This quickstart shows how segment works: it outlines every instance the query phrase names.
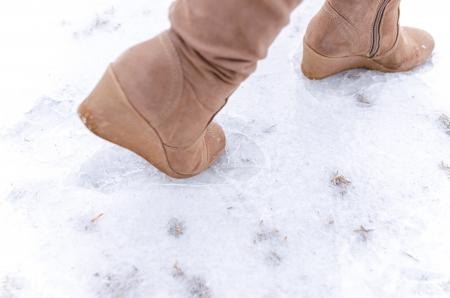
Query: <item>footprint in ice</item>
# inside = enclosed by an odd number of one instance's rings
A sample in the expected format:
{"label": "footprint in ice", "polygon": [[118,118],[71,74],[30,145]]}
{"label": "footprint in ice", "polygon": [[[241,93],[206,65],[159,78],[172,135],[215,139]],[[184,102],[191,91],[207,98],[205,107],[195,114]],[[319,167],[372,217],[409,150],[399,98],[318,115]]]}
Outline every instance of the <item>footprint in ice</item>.
{"label": "footprint in ice", "polygon": [[260,147],[256,142],[246,135],[238,132],[234,132],[227,135],[227,145],[225,153],[211,168],[197,176],[183,180],[174,179],[167,177],[150,165],[143,159],[128,151],[113,145],[108,145],[102,150],[96,153],[84,163],[76,174],[81,186],[106,192],[110,191],[117,187],[123,187],[130,183],[138,183],[139,179],[146,179],[146,183],[150,182],[147,179],[152,178],[151,184],[163,184],[168,185],[172,184],[181,185],[202,185],[221,184],[229,182],[234,182],[245,183],[259,173],[264,167],[266,163],[265,157]]}
{"label": "footprint in ice", "polygon": [[394,74],[387,74],[361,69],[356,69],[338,74],[322,80],[304,80],[305,88],[318,100],[322,102],[332,99],[339,98],[340,102],[342,98],[348,98],[348,99],[356,102],[359,106],[368,107],[373,103],[369,98],[379,93],[379,85],[387,82],[398,75]]}
{"label": "footprint in ice", "polygon": [[163,174],[160,173],[143,159],[131,152],[114,145],[107,144],[104,149],[97,152],[83,164],[80,169],[76,174],[80,186],[105,192],[107,192],[119,187],[125,187],[132,183],[139,183],[144,180],[148,180],[149,177],[163,179]]}
{"label": "footprint in ice", "polygon": [[6,132],[5,137],[26,139],[28,142],[37,139],[41,138],[44,134],[48,135],[55,131],[60,130],[63,124],[70,120],[73,116],[74,102],[70,101],[58,101],[49,97],[43,97],[38,100],[31,110],[24,114],[23,119],[17,124]]}
{"label": "footprint in ice", "polygon": [[4,140],[11,143],[11,147],[36,161],[47,163],[53,163],[57,161],[71,158],[74,154],[76,146],[80,143],[73,128],[79,121],[74,115],[75,105],[73,101],[59,101],[49,97],[42,97],[34,106],[33,108],[23,115],[22,120],[12,127],[0,133],[0,137]]}
{"label": "footprint in ice", "polygon": [[264,167],[266,163],[264,154],[259,145],[245,134],[235,132],[227,135],[227,146],[226,151],[223,157],[220,159],[212,169],[228,180],[239,182],[246,182],[258,174]]}

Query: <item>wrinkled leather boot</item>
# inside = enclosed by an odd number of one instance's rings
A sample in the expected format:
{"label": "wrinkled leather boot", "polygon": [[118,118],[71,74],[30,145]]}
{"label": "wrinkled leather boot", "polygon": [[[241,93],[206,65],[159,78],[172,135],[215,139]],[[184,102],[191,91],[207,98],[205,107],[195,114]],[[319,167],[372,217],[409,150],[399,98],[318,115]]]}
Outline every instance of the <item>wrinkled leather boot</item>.
{"label": "wrinkled leather boot", "polygon": [[356,68],[365,68],[385,72],[398,72],[411,70],[415,67],[424,63],[432,54],[434,47],[433,38],[425,31],[418,29],[399,26],[399,10],[400,0],[327,0],[325,4],[309,25],[304,40],[304,49],[302,65],[303,73],[310,79],[321,79],[345,70]]}
{"label": "wrinkled leather boot", "polygon": [[152,39],[132,47],[111,64],[96,88],[79,107],[79,115],[87,127],[98,136],[131,150],[168,175],[177,178],[187,178],[198,174],[209,167],[224,151],[225,137],[222,128],[212,121],[234,91],[255,70],[257,61],[265,57],[269,46],[284,26],[288,23],[290,12],[299,4],[301,0],[229,0],[225,1],[205,0],[177,0],[170,10],[171,28]]}

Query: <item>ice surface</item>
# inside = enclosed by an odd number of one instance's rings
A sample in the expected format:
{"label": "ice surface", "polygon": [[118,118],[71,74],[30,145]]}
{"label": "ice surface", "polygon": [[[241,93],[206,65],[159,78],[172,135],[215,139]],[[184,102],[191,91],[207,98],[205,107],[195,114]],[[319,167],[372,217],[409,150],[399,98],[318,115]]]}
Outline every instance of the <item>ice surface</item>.
{"label": "ice surface", "polygon": [[108,63],[124,49],[157,33],[168,26],[167,11],[171,1],[82,0],[73,2],[48,0],[36,2],[22,0],[2,5],[0,12],[0,72],[2,101],[0,111],[0,236],[0,298],[176,297],[207,298],[223,297],[384,298],[450,297],[450,100],[448,89],[449,50],[447,4],[441,0],[425,6],[418,0],[403,2],[403,24],[420,26],[432,32],[438,42],[433,60],[411,73],[385,74],[362,70],[353,70],[322,81],[309,81],[300,73],[301,38],[310,19],[323,2],[308,0],[293,14],[291,23],[276,40],[267,59],[260,63],[258,70],[239,90],[217,119],[226,129],[228,141],[226,153],[208,172],[184,182],[167,178],[134,154],[96,138],[85,129],[75,113],[77,105],[89,93]]}

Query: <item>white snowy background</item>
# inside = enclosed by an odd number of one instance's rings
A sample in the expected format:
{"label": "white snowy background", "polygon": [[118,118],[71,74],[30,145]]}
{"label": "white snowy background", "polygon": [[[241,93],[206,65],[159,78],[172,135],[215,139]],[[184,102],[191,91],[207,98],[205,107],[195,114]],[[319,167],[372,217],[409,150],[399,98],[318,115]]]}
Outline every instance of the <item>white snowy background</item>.
{"label": "white snowy background", "polygon": [[228,297],[275,298],[288,297],[311,298],[387,298],[450,297],[450,106],[449,85],[450,51],[448,1],[403,0],[402,23],[425,28],[436,37],[437,47],[432,61],[410,73],[385,74],[357,69],[322,81],[309,81],[300,73],[301,39],[309,21],[323,1],[307,0],[292,16],[292,20],[273,45],[268,58],[260,63],[258,70],[240,89],[217,119],[226,129],[228,140],[227,152],[208,172],[184,182],[167,178],[134,154],[97,138],[84,128],[76,114],[76,107],[92,89],[109,62],[129,46],[146,39],[167,28],[169,0],[86,0],[70,1],[50,0],[32,1],[2,1],[0,8],[0,298],[88,298],[169,297],[205,298]]}

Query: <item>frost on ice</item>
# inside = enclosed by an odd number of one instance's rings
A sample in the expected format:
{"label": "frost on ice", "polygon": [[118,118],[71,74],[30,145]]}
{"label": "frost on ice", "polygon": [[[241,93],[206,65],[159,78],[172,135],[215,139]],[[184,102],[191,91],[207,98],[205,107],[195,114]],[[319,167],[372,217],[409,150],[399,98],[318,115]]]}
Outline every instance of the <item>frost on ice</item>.
{"label": "frost on ice", "polygon": [[[231,297],[386,298],[450,297],[450,216],[450,103],[448,95],[449,43],[447,30],[442,29],[447,19],[444,1],[430,5],[432,18],[417,19],[424,8],[421,1],[413,0],[403,4],[404,22],[427,28],[439,43],[432,61],[409,73],[385,74],[363,70],[352,70],[322,81],[307,81],[300,72],[301,37],[310,19],[320,6],[321,2],[305,1],[292,17],[292,22],[275,41],[268,58],[260,63],[258,70],[235,94],[217,119],[226,129],[228,142],[225,155],[208,171],[184,182],[167,178],[132,153],[95,137],[86,129],[76,114],[77,106],[92,89],[108,63],[130,45],[142,41],[168,27],[167,12],[171,1],[80,1],[72,3],[43,0],[37,5],[29,2],[33,13],[22,18],[23,24],[10,19],[21,11],[21,1],[15,1],[0,20],[11,42],[6,42],[0,62],[7,84],[1,84],[0,135],[0,160],[2,167],[0,183],[0,236],[0,298],[180,297],[201,298]],[[10,57],[21,57],[14,64]]]}

